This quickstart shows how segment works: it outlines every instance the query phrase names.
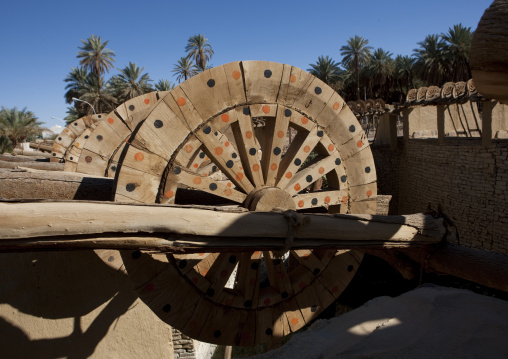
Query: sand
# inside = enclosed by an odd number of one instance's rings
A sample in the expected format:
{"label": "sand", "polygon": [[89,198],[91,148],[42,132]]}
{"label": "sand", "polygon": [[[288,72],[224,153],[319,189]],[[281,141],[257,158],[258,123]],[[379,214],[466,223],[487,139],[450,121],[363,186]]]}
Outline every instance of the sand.
{"label": "sand", "polygon": [[395,298],[381,297],[371,300],[361,307],[336,318],[316,321],[306,332],[295,335],[281,348],[256,357],[257,359],[282,358],[415,358],[508,358],[508,302],[494,298],[459,289],[432,286],[417,289]]}

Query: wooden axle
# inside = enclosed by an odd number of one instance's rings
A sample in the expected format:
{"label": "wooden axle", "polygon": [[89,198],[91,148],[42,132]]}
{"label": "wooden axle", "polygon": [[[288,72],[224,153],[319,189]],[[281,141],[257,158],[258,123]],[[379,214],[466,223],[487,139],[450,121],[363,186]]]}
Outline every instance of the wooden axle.
{"label": "wooden axle", "polygon": [[366,248],[401,247],[436,243],[442,240],[446,232],[442,222],[431,217],[421,214],[402,216],[342,215],[301,214],[294,213],[227,211],[217,208],[189,206],[143,205],[78,201],[68,202],[38,202],[0,203],[0,251],[54,249],[141,249],[165,252],[184,253],[240,251],[279,250],[290,245],[291,249],[330,248]]}

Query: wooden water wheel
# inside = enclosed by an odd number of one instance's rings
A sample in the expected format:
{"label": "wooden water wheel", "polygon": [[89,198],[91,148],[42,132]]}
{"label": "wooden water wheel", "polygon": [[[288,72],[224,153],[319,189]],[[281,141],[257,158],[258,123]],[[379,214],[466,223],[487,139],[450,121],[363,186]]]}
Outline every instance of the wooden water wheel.
{"label": "wooden water wheel", "polygon": [[[376,208],[376,176],[373,158],[365,135],[355,117],[342,98],[322,81],[295,67],[264,61],[233,62],[205,71],[173,89],[152,108],[130,137],[117,170],[115,200],[140,203],[172,203],[182,188],[191,188],[217,196],[227,204],[253,211],[307,210],[323,207],[342,213],[374,213]],[[315,249],[311,250],[291,250],[285,258],[281,252],[264,251],[153,256],[136,251],[122,252],[123,262],[142,299],[160,318],[193,338],[208,342],[229,345],[253,345],[294,332],[313,319],[342,293],[354,275],[362,258],[360,252]],[[326,177],[327,188],[316,192],[309,191],[313,184]],[[295,214],[287,218],[297,222]]]}

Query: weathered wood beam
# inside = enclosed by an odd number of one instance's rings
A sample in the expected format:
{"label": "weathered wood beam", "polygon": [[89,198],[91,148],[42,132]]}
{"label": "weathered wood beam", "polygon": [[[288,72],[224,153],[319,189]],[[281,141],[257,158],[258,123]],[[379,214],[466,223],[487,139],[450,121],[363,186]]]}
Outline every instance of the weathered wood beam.
{"label": "weathered wood beam", "polygon": [[156,205],[138,205],[114,203],[78,202],[63,202],[50,202],[0,203],[0,250],[75,249],[89,248],[102,249],[140,249],[173,252],[207,252],[261,250],[277,250],[287,246],[289,240],[292,248],[326,248],[401,247],[430,244],[440,242],[446,233],[442,222],[426,215],[393,216],[303,215],[291,213],[299,224],[295,227],[290,226],[287,213],[238,212],[228,212],[202,207],[191,207]]}
{"label": "weathered wood beam", "polygon": [[0,161],[0,168],[6,168],[11,169],[20,168],[28,168],[49,171],[63,171],[64,167],[63,163],[38,162],[34,161],[30,162],[26,161],[20,162]]}

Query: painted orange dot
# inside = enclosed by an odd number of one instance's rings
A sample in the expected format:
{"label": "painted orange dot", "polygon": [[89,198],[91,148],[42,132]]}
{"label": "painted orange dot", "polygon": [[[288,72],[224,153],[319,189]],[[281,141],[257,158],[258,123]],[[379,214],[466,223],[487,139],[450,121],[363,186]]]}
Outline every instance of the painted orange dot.
{"label": "painted orange dot", "polygon": [[78,147],[79,147],[79,143],[76,143],[75,146]]}
{"label": "painted orange dot", "polygon": [[363,146],[363,142],[360,140],[356,143],[357,147],[361,148]]}
{"label": "painted orange dot", "polygon": [[333,109],[336,110],[338,110],[340,106],[338,102],[335,102],[333,105]]}
{"label": "painted orange dot", "polygon": [[148,105],[150,102],[150,100],[149,99],[146,99],[145,98],[144,103]]}
{"label": "painted orange dot", "polygon": [[243,170],[243,167],[241,166],[238,168],[241,170]]}
{"label": "painted orange dot", "polygon": [[232,186],[231,182],[228,182],[227,185],[227,187],[231,187]]}
{"label": "painted orange dot", "polygon": [[193,179],[193,183],[197,185],[201,184],[202,180],[201,177],[196,177]]}
{"label": "painted orange dot", "polygon": [[309,151],[310,153],[310,148],[308,145],[304,147],[304,152],[308,153]]}
{"label": "painted orange dot", "polygon": [[366,193],[368,197],[372,196],[372,194],[373,194],[371,190],[368,190]]}
{"label": "painted orange dot", "polygon": [[247,139],[251,139],[253,135],[254,134],[250,131],[247,131],[245,134],[245,135]]}
{"label": "painted orange dot", "polygon": [[304,202],[305,201],[301,200],[298,202],[298,205],[301,209],[304,205]]}
{"label": "painted orange dot", "polygon": [[226,146],[224,147],[228,147],[230,144],[229,140],[228,142],[227,140],[224,145]]}
{"label": "painted orange dot", "polygon": [[296,191],[300,191],[301,187],[298,183],[296,184],[295,184],[294,188]]}
{"label": "painted orange dot", "polygon": [[228,122],[229,120],[229,115],[225,113],[221,115],[221,120],[224,122]]}
{"label": "painted orange dot", "polygon": [[296,77],[293,73],[290,77],[290,82],[293,83],[296,81]]}
{"label": "painted orange dot", "polygon": [[114,123],[114,119],[112,118],[108,118],[108,120],[107,120],[109,124],[113,124]]}
{"label": "painted orange dot", "polygon": [[174,192],[172,190],[170,190],[166,192],[164,194],[165,199],[166,198],[172,198],[174,196]]}
{"label": "painted orange dot", "polygon": [[289,179],[292,178],[292,173],[291,172],[287,172],[285,175],[285,177]]}
{"label": "painted orange dot", "polygon": [[186,101],[185,98],[181,97],[177,99],[177,103],[180,107],[181,106],[185,105]]}
{"label": "painted orange dot", "polygon": [[189,144],[187,144],[184,148],[184,150],[188,153],[189,153],[193,150],[193,146]]}
{"label": "painted orange dot", "polygon": [[223,152],[223,148],[221,147],[216,147],[214,151],[216,155],[220,156],[220,154],[221,156]]}
{"label": "painted orange dot", "polygon": [[204,277],[205,276],[206,276],[208,272],[208,270],[206,270],[202,273]]}
{"label": "painted orange dot", "polygon": [[260,168],[259,164],[254,164],[252,167],[252,168],[254,172],[258,172]]}
{"label": "painted orange dot", "polygon": [[324,198],[324,202],[327,203],[329,203],[331,199],[329,198],[331,197],[327,196]]}
{"label": "painted orange dot", "polygon": [[330,144],[328,147],[328,151],[332,152],[335,148],[333,144]]}
{"label": "painted orange dot", "polygon": [[293,325],[297,325],[298,323],[298,319],[297,318],[293,318],[291,321]]}
{"label": "painted orange dot", "polygon": [[260,253],[260,251],[256,251],[252,254],[255,256],[258,256]]}
{"label": "painted orange dot", "polygon": [[282,138],[284,137],[285,133],[282,131],[278,131],[277,133],[277,137]]}
{"label": "painted orange dot", "polygon": [[244,174],[240,172],[238,172],[236,176],[237,181],[238,180],[242,180],[244,178]]}
{"label": "painted orange dot", "polygon": [[130,137],[127,137],[125,141],[126,143],[130,143],[129,142]]}
{"label": "painted orange dot", "polygon": [[[68,133],[69,131],[69,129],[66,129],[65,132]],[[111,121],[110,123],[112,123]],[[112,119],[111,118],[111,120],[112,120]],[[109,120],[108,119],[108,121],[109,121]]]}
{"label": "painted orange dot", "polygon": [[309,120],[308,118],[304,116],[304,117],[301,118],[301,122],[304,124],[307,124]]}
{"label": "painted orange dot", "polygon": [[347,203],[348,201],[348,196],[343,196],[341,202],[343,203]]}
{"label": "painted orange dot", "polygon": [[270,106],[266,105],[265,104],[262,108],[262,111],[266,114],[268,114],[270,111]]}
{"label": "painted orange dot", "polygon": [[144,155],[140,152],[139,152],[135,154],[134,157],[136,161],[140,161],[139,162],[144,160]]}
{"label": "painted orange dot", "polygon": [[224,193],[225,193],[226,196],[230,196],[232,194],[232,190],[229,188],[227,188]]}
{"label": "painted orange dot", "polygon": [[194,163],[193,166],[194,168],[198,168],[199,167],[198,163]]}
{"label": "painted orange dot", "polygon": [[206,177],[209,175],[206,173],[202,173],[202,176]]}
{"label": "painted orange dot", "polygon": [[271,301],[271,300],[270,298],[266,298],[263,303],[264,303],[265,307],[266,306],[270,305]]}
{"label": "painted orange dot", "polygon": [[205,159],[205,161],[209,161],[210,160],[208,156],[206,156]]}
{"label": "painted orange dot", "polygon": [[273,163],[270,165],[270,169],[273,171],[275,171],[277,168],[278,167],[277,164]]}
{"label": "painted orange dot", "polygon": [[235,80],[236,80],[240,79],[241,75],[242,74],[238,71],[234,71],[232,75]]}
{"label": "painted orange dot", "polygon": [[318,170],[319,174],[323,174],[325,171],[326,170],[322,167],[321,166]]}

